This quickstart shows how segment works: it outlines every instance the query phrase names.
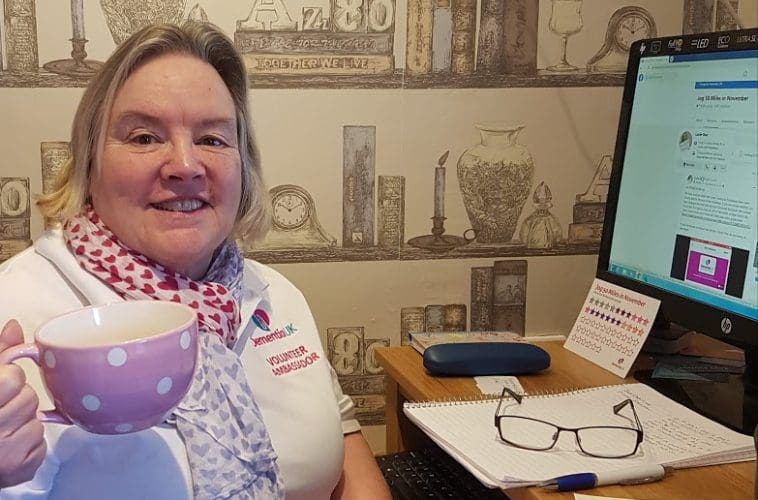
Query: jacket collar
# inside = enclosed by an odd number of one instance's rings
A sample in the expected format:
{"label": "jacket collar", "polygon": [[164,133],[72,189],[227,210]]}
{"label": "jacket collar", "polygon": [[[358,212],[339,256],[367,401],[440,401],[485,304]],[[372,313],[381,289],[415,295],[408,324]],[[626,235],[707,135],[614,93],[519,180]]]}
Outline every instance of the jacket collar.
{"label": "jacket collar", "polygon": [[[35,249],[37,253],[53,263],[76,291],[83,296],[89,305],[96,305],[123,300],[113,290],[96,277],[82,270],[74,256],[67,247],[61,229],[55,229],[44,232],[35,242]],[[241,309],[243,326],[261,300],[268,295],[267,291],[269,283],[255,264],[249,261],[245,261],[243,273],[243,291]]]}

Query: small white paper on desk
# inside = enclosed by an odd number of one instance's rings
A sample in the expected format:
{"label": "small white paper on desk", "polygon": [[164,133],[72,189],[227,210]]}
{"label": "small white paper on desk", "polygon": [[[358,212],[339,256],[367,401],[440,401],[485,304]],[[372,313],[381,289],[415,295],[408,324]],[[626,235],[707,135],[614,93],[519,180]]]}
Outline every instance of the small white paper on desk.
{"label": "small white paper on desk", "polygon": [[626,377],[652,328],[660,303],[658,299],[652,298],[596,278],[593,283],[576,321],[565,343],[564,347],[605,369],[621,377]]}
{"label": "small white paper on desk", "polygon": [[599,499],[608,500],[631,500],[626,498],[614,497],[600,496],[575,493],[574,500],[601,500]]}
{"label": "small white paper on desk", "polygon": [[515,376],[476,376],[474,378],[477,385],[482,394],[490,394],[499,396],[502,392],[503,387],[506,386],[510,389],[518,394],[524,394],[523,388],[518,380]]}

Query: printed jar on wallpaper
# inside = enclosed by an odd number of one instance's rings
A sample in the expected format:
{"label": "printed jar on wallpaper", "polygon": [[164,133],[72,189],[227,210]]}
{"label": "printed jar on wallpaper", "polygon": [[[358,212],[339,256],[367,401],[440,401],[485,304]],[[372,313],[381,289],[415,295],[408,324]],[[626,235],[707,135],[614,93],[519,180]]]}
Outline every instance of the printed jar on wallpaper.
{"label": "printed jar on wallpaper", "polygon": [[461,156],[457,165],[460,188],[471,225],[475,234],[476,242],[484,244],[503,244],[511,241],[524,205],[532,189],[534,170],[534,161],[528,149],[517,142],[518,135],[525,126],[500,123],[475,124],[481,135],[481,142],[466,150]]}
{"label": "printed jar on wallpaper", "polygon": [[186,0],[100,0],[101,7],[105,15],[107,25],[115,43],[118,45],[139,29],[150,24],[165,23],[177,23],[181,21],[186,5]]}

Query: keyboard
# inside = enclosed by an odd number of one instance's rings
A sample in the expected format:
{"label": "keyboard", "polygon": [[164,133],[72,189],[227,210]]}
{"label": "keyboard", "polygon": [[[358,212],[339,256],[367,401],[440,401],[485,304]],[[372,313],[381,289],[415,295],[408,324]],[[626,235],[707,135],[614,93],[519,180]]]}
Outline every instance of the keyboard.
{"label": "keyboard", "polygon": [[439,499],[452,499],[461,500],[470,499],[483,500],[508,498],[501,490],[487,488],[457,462],[438,447],[404,452],[377,457],[377,461],[384,477],[390,488],[394,500]]}

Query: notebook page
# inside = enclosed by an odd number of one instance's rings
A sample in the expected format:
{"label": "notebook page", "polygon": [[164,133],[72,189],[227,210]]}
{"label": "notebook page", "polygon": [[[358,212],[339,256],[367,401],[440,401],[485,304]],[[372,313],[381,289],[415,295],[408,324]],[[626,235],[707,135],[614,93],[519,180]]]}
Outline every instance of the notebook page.
{"label": "notebook page", "polygon": [[565,394],[525,398],[516,409],[511,403],[505,413],[541,418],[566,427],[593,425],[630,425],[634,418],[628,408],[623,410],[620,417],[613,414],[611,407],[627,398],[633,399],[645,432],[645,441],[636,455],[622,459],[600,459],[580,454],[572,433],[562,433],[554,449],[546,451],[531,451],[512,447],[499,439],[494,423],[496,400],[442,404],[407,404],[404,409],[406,415],[436,440],[445,443],[460,456],[466,457],[469,463],[504,487],[524,484],[531,484],[560,475],[580,472],[612,470],[652,462],[671,464],[707,456],[709,463],[718,463],[726,451],[737,452],[728,458],[734,460],[736,455],[745,460],[755,456],[751,438],[729,430],[669,400],[643,384],[631,384],[582,391]]}
{"label": "notebook page", "polygon": [[648,459],[642,454],[623,461],[588,457],[575,452],[573,438],[563,445],[563,438],[557,447],[548,451],[531,451],[513,447],[499,440],[493,417],[498,401],[484,401],[476,403],[462,403],[434,406],[425,406],[408,404],[403,408],[406,415],[435,440],[444,443],[453,451],[452,455],[460,461],[460,457],[503,488],[535,484],[559,475],[581,472],[614,470],[623,467],[647,463]]}
{"label": "notebook page", "polygon": [[756,457],[752,438],[733,431],[667,398],[648,386],[639,383],[599,389],[610,394],[617,394],[623,398],[627,397],[633,400],[645,433],[644,441],[654,454],[654,458],[658,463],[677,466],[680,462],[688,462],[688,466],[704,465],[739,460],[734,458],[734,451],[745,461]]}

